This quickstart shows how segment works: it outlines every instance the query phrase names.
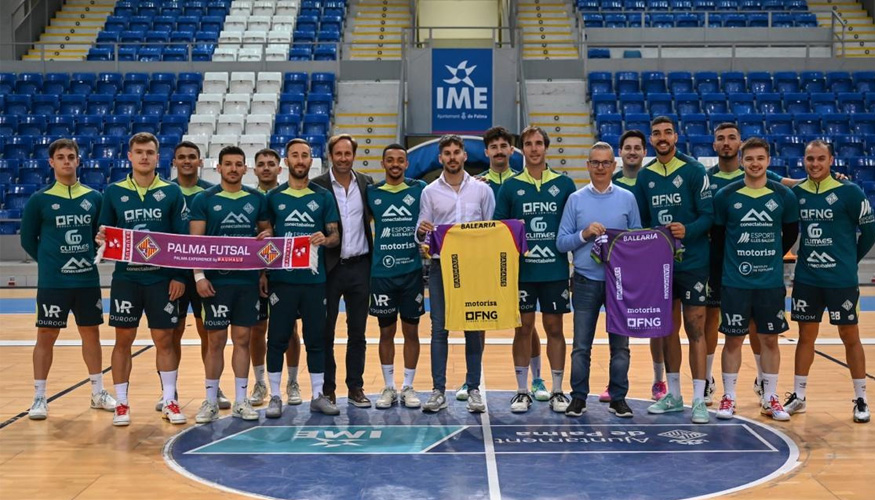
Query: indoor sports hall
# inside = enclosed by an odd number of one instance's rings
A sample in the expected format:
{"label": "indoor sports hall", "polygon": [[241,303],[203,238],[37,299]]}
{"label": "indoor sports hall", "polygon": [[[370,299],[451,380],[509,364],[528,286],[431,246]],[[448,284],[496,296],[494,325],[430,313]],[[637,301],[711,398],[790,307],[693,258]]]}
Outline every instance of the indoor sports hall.
{"label": "indoor sports hall", "polygon": [[[869,499],[875,479],[875,426],[854,421],[854,390],[843,340],[825,313],[808,379],[806,409],[781,423],[761,414],[755,358],[745,344],[738,380],[737,412],[731,421],[714,418],[721,392],[721,334],[713,370],[717,390],[709,424],[690,423],[690,407],[669,415],[649,415],[654,368],[647,339],[631,338],[628,401],[634,417],[618,419],[598,397],[609,378],[609,349],[603,310],[596,326],[587,413],[571,419],[537,400],[525,414],[510,411],[515,389],[512,329],[486,331],[480,384],[487,411],[473,414],[455,394],[466,378],[466,346],[462,332],[450,332],[446,410],[432,414],[402,406],[358,408],[346,398],[347,305],[341,300],[335,339],[338,417],[312,412],[306,354],[299,361],[302,405],[284,406],[280,419],[265,418],[266,405],[255,406],[259,419],[245,422],[224,409],[213,423],[194,423],[204,392],[204,366],[193,314],[185,315],[176,396],[187,423],[175,426],[162,419],[155,347],[144,319],[132,348],[129,426],[113,427],[113,413],[89,407],[91,383],[72,315],[56,342],[45,392],[49,418],[32,420],[37,313],[38,266],[20,243],[27,201],[56,180],[48,149],[56,139],[74,139],[79,151],[78,181],[99,193],[131,176],[129,137],[145,131],[157,137],[159,179],[175,179],[174,147],[185,140],[197,146],[203,161],[198,178],[219,184],[218,153],[228,146],[239,146],[249,167],[242,184],[256,186],[255,155],[266,147],[285,155],[290,139],[305,138],[314,156],[309,179],[330,171],[329,138],[345,132],[358,141],[352,168],[380,183],[385,177],[383,149],[395,142],[407,149],[407,177],[432,182],[441,174],[437,141],[445,132],[461,135],[467,152],[466,172],[476,176],[490,168],[481,135],[498,124],[517,136],[530,124],[550,134],[547,165],[582,189],[589,184],[590,148],[599,141],[612,145],[621,169],[620,136],[635,129],[650,137],[651,119],[667,115],[677,130],[677,150],[709,167],[719,164],[713,129],[723,122],[735,123],[742,139],[761,136],[770,146],[769,172],[791,179],[806,179],[806,145],[814,139],[828,142],[834,157],[830,171],[863,192],[865,208],[875,203],[875,1],[863,0],[4,0],[0,3],[0,374],[0,497],[41,499],[154,498],[375,499],[790,498]],[[875,250],[859,262],[857,316],[870,386],[875,375]],[[797,247],[784,258],[788,331],[780,334],[779,397],[792,393],[800,323],[789,321]],[[99,329],[105,387],[113,394],[111,356],[117,335],[109,323],[113,262],[98,264],[104,322]],[[364,393],[375,402],[383,387],[377,318],[367,317]],[[415,389],[424,402],[431,390],[430,296],[425,295]],[[682,331],[682,390],[692,390],[686,336]],[[233,393],[232,350],[229,341],[221,384]],[[541,312],[536,314],[545,378],[550,376]],[[568,359],[574,335],[573,313],[562,320]],[[395,371],[401,374],[404,339],[395,335]],[[510,168],[523,169],[523,151],[515,150]],[[566,361],[564,388],[569,393],[571,362]],[[657,153],[647,140],[646,162]],[[277,181],[290,179],[285,164]],[[64,266],[91,265],[73,259]]]}

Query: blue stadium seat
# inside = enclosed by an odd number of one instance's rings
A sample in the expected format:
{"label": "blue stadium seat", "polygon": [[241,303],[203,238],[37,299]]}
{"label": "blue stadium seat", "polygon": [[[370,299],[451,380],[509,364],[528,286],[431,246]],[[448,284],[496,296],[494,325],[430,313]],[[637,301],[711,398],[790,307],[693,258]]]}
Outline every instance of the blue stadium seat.
{"label": "blue stadium seat", "polygon": [[97,81],[95,87],[95,93],[98,94],[113,95],[117,94],[122,90],[123,78],[120,73],[100,73],[97,78]]}
{"label": "blue stadium seat", "polygon": [[723,27],[730,28],[743,28],[747,27],[747,15],[743,14],[725,14],[723,17]]}
{"label": "blue stadium seat", "polygon": [[308,87],[308,77],[306,73],[296,72],[290,72],[284,74],[284,82],[283,93],[295,93],[306,94]]}
{"label": "blue stadium seat", "polygon": [[[298,114],[277,114],[275,121],[275,129],[274,131],[276,135],[294,137],[300,134],[301,116]],[[283,147],[285,143],[287,140],[283,142]]]}
{"label": "blue stadium seat", "polygon": [[118,61],[138,61],[138,56],[139,48],[135,46],[119,46],[117,51],[118,53]]}
{"label": "blue stadium seat", "polygon": [[694,76],[695,89],[700,94],[720,92],[719,75],[715,72],[697,72]]}
{"label": "blue stadium seat", "polygon": [[112,113],[113,107],[114,96],[107,94],[93,94],[88,97],[87,102],[86,113],[90,115],[108,115]]}
{"label": "blue stadium seat", "polygon": [[722,89],[725,94],[742,93],[747,92],[746,82],[744,73],[740,72],[724,72],[721,76]]}
{"label": "blue stadium seat", "polygon": [[200,24],[199,28],[204,31],[216,32],[220,32],[224,23],[224,16],[206,16],[201,18]]}
{"label": "blue stadium seat", "polygon": [[626,14],[627,23],[627,27],[631,28],[636,27],[645,27],[649,24],[650,20],[650,14],[646,14],[643,12],[633,12]]}
{"label": "blue stadium seat", "polygon": [[155,2],[146,2],[144,1],[139,3],[137,10],[138,16],[148,17],[152,17],[156,16],[160,13],[160,9]]}
{"label": "blue stadium seat", "polygon": [[783,28],[795,27],[795,20],[792,14],[786,13],[777,13],[773,12],[770,17],[772,17],[771,22],[772,27]]}
{"label": "blue stadium seat", "polygon": [[643,0],[624,0],[623,4],[624,10],[629,11],[641,11],[646,9],[646,2]]}
{"label": "blue stadium seat", "polygon": [[597,119],[596,126],[600,136],[609,135],[615,135],[620,136],[623,132],[623,119],[621,114],[603,114]]}
{"label": "blue stadium seat", "polygon": [[675,103],[676,109],[679,115],[684,116],[690,114],[701,113],[701,107],[699,97],[699,95],[695,93],[684,93],[675,95]]}
{"label": "blue stadium seat", "polygon": [[611,72],[591,72],[589,75],[589,86],[588,90],[591,95],[603,93],[613,93],[613,85]]}
{"label": "blue stadium seat", "polygon": [[615,88],[618,95],[629,93],[640,92],[640,84],[638,72],[617,72],[615,75]]}
{"label": "blue stadium seat", "polygon": [[806,0],[790,0],[785,3],[785,10],[802,11],[808,10],[808,6]]}
{"label": "blue stadium seat", "polygon": [[794,21],[796,27],[809,27],[814,28],[818,27],[818,23],[817,18],[815,14],[810,12],[797,12],[793,14]]}
{"label": "blue stadium seat", "polygon": [[690,13],[680,13],[675,15],[675,21],[676,27],[681,28],[693,28],[698,27],[702,25],[702,19],[699,15]]}
{"label": "blue stadium seat", "polygon": [[875,71],[861,71],[852,73],[856,92],[864,93],[869,92],[875,92]]}
{"label": "blue stadium seat", "polygon": [[854,134],[865,135],[875,135],[875,113],[857,113],[851,115],[851,123]]}
{"label": "blue stadium seat", "polygon": [[765,114],[766,130],[769,135],[791,135],[794,133],[793,118],[791,114],[787,113],[773,113],[773,114]]}
{"label": "blue stadium seat", "polygon": [[642,54],[640,50],[632,50],[624,49],[623,52],[623,58],[626,59],[633,58],[640,59],[642,58]]}
{"label": "blue stadium seat", "polygon": [[309,113],[304,115],[302,130],[303,134],[314,135],[327,135],[330,124],[330,116],[323,114],[313,114]]}
{"label": "blue stadium seat", "polygon": [[114,183],[123,180],[132,170],[128,167],[112,167],[110,171],[109,179],[109,183]]}
{"label": "blue stadium seat", "polygon": [[86,96],[82,94],[67,94],[65,95],[61,95],[60,99],[59,114],[80,115],[86,113]]}
{"label": "blue stadium seat", "polygon": [[625,130],[639,130],[648,135],[650,131],[650,115],[646,113],[629,113],[625,115]]}
{"label": "blue stadium seat", "polygon": [[32,152],[32,156],[35,158],[49,158],[49,146],[56,138],[49,136],[38,136],[34,141],[34,146]]}
{"label": "blue stadium seat", "polygon": [[301,115],[303,114],[305,98],[303,93],[297,92],[287,92],[280,95],[280,99],[278,113],[281,114],[292,114]]}
{"label": "blue stadium seat", "polygon": [[299,135],[297,133],[290,135],[272,135],[270,142],[270,148],[276,151],[280,152],[285,151],[285,147],[288,142]]}
{"label": "blue stadium seat", "polygon": [[823,125],[823,131],[827,134],[831,135],[844,134],[849,134],[851,131],[850,119],[848,114],[834,113],[836,114],[829,114],[823,115],[822,121]]}
{"label": "blue stadium seat", "polygon": [[203,78],[202,74],[198,73],[185,72],[179,74],[177,79],[176,92],[179,94],[187,94],[196,96],[201,92]]}
{"label": "blue stadium seat", "polygon": [[46,74],[43,84],[42,92],[45,94],[63,94],[69,89],[70,81],[70,75],[66,73],[60,73],[55,72]]}
{"label": "blue stadium seat", "polygon": [[861,157],[865,155],[865,142],[863,136],[851,135],[835,135],[833,138],[833,144],[836,156],[843,157]]}
{"label": "blue stadium seat", "polygon": [[189,15],[185,15],[177,18],[176,26],[176,30],[181,31],[197,31],[200,26],[200,18],[196,16]]}
{"label": "blue stadium seat", "polygon": [[212,55],[215,49],[216,44],[210,43],[202,44],[195,45],[192,49],[192,61],[209,61],[212,59]]}
{"label": "blue stadium seat", "polygon": [[303,138],[309,142],[311,146],[312,152],[312,156],[315,158],[322,158],[325,156],[326,140],[325,135],[304,135]]}
{"label": "blue stadium seat", "polygon": [[161,118],[160,129],[160,133],[167,135],[177,135],[181,136],[187,133],[189,117],[182,115],[168,115]]}
{"label": "blue stadium seat", "polygon": [[79,147],[80,153],[80,158],[90,157],[95,139],[94,137],[88,136],[84,136],[74,135],[70,138],[76,142]]}
{"label": "blue stadium seat", "polygon": [[709,28],[719,28],[723,27],[723,22],[724,14],[715,12],[705,12],[706,16],[705,21]]}
{"label": "blue stadium seat", "polygon": [[772,76],[771,73],[765,72],[751,72],[747,74],[748,88],[749,92],[756,94],[763,93],[769,93],[773,92]]}
{"label": "blue stadium seat", "polygon": [[114,52],[114,47],[99,46],[95,46],[90,48],[86,56],[86,60],[91,61],[111,61],[115,59]]}
{"label": "blue stadium seat", "polygon": [[145,93],[147,89],[149,80],[149,75],[146,73],[125,73],[122,92],[125,94],[136,94],[141,95]]}
{"label": "blue stadium seat", "polygon": [[152,62],[161,61],[163,53],[163,46],[144,46],[139,49],[137,56],[137,60],[141,62]]}
{"label": "blue stadium seat", "polygon": [[176,82],[176,73],[155,73],[152,74],[149,86],[149,93],[154,94],[171,94],[175,90]]}
{"label": "blue stadium seat", "polygon": [[826,90],[836,93],[843,92],[850,92],[854,90],[854,86],[849,72],[843,71],[836,71],[826,73]]}
{"label": "blue stadium seat", "polygon": [[169,96],[162,94],[148,94],[143,97],[142,103],[141,114],[155,116],[160,118],[164,114],[169,98]]}
{"label": "blue stadium seat", "polygon": [[729,112],[737,115],[753,113],[754,111],[754,98],[753,94],[743,93],[737,93],[728,95],[729,105]]}
{"label": "blue stadium seat", "polygon": [[6,107],[5,111],[7,115],[26,115],[30,113],[32,102],[32,97],[29,95],[6,95]]}
{"label": "blue stadium seat", "polygon": [[713,131],[719,124],[724,123],[737,123],[737,119],[736,115],[729,113],[712,113],[708,115],[710,130]]}
{"label": "blue stadium seat", "polygon": [[107,183],[106,175],[101,170],[95,169],[80,169],[79,174],[79,180],[81,183],[98,190],[103,190]]}
{"label": "blue stadium seat", "polygon": [[606,14],[604,17],[604,26],[607,28],[626,28],[627,26],[626,16],[623,14]]}
{"label": "blue stadium seat", "polygon": [[721,93],[710,93],[702,95],[702,105],[703,111],[707,114],[720,113],[724,113],[728,112],[728,108],[725,94]]}
{"label": "blue stadium seat", "polygon": [[784,158],[801,158],[804,154],[805,143],[799,136],[793,135],[787,135],[785,136],[776,136],[775,139],[776,150],[778,155]]}
{"label": "blue stadium seat", "polygon": [[766,114],[779,113],[783,112],[783,102],[780,94],[776,93],[762,93],[755,96],[756,107],[759,113]]}
{"label": "blue stadium seat", "polygon": [[871,113],[875,113],[875,92],[866,92],[864,95],[864,102],[866,107],[866,111]]}
{"label": "blue stadium seat", "polygon": [[692,0],[670,0],[670,6],[671,10],[678,11],[688,11],[693,9],[693,5]]}
{"label": "blue stadium seat", "polygon": [[178,46],[166,46],[163,51],[162,58],[163,61],[179,62],[183,62],[188,60],[189,56],[187,47],[182,45]]}
{"label": "blue stadium seat", "polygon": [[646,0],[647,10],[656,11],[666,11],[670,9],[670,5],[668,0]]}
{"label": "blue stadium seat", "polygon": [[6,72],[2,72],[0,75],[0,94],[5,95],[14,93],[15,85],[17,80],[17,76],[13,73]]}
{"label": "blue stadium seat", "polygon": [[94,92],[95,86],[96,88],[97,75],[93,73],[73,73],[71,76],[69,91],[72,94],[89,95]]}
{"label": "blue stadium seat", "polygon": [[[193,41],[195,36],[195,32],[191,31],[179,30],[177,31],[171,31],[169,40],[170,44],[187,44]],[[184,48],[187,54],[187,47],[183,45],[178,45],[180,46],[174,48]],[[168,49],[172,47],[165,47],[165,56]]]}
{"label": "blue stadium seat", "polygon": [[688,137],[696,135],[708,135],[709,131],[708,122],[706,116],[702,113],[691,113],[693,114],[681,115],[681,129]]}
{"label": "blue stadium seat", "polygon": [[44,134],[46,130],[46,117],[43,115],[28,115],[20,117],[18,127],[18,134],[21,135],[40,136]]}
{"label": "blue stadium seat", "polygon": [[823,72],[815,71],[800,72],[800,90],[811,93],[825,92],[825,78]]}
{"label": "blue stadium seat", "polygon": [[[23,210],[31,194],[14,193],[7,191],[5,204],[6,212],[15,210],[19,212]],[[3,230],[7,232],[9,231],[9,226]],[[14,230],[13,233],[8,234],[14,234]]]}
{"label": "blue stadium seat", "polygon": [[131,133],[134,134],[142,132],[147,132],[153,134],[158,134],[161,117],[157,115],[144,115],[142,116],[134,116],[132,119]]}
{"label": "blue stadium seat", "polygon": [[741,114],[737,115],[737,121],[743,140],[752,137],[760,137],[765,135],[764,118],[762,114],[755,114]]}
{"label": "blue stadium seat", "polygon": [[604,11],[619,11],[623,9],[623,4],[621,0],[601,0],[601,9]]}
{"label": "blue stadium seat", "polygon": [[104,117],[100,115],[80,115],[77,119],[75,129],[75,135],[91,136],[95,137],[103,133]]}
{"label": "blue stadium seat", "polygon": [[153,19],[152,26],[152,30],[160,32],[168,33],[174,30],[176,23],[175,19],[171,16],[157,16]]}
{"label": "blue stadium seat", "polygon": [[693,5],[693,9],[697,11],[712,11],[716,9],[716,4],[715,0],[694,0]]}
{"label": "blue stadium seat", "polygon": [[33,114],[44,115],[52,115],[57,112],[60,96],[57,94],[41,94],[37,95],[34,95],[32,99],[31,111]]}
{"label": "blue stadium seat", "polygon": [[807,93],[798,92],[800,93],[784,93],[784,108],[787,113],[807,113],[811,111],[810,101]]}
{"label": "blue stadium seat", "polygon": [[667,93],[652,93],[647,95],[647,104],[648,110],[652,116],[664,115],[674,113],[672,95]]}
{"label": "blue stadium seat", "polygon": [[290,49],[289,54],[289,61],[307,61],[312,60],[313,53],[312,46],[308,45],[309,46],[294,46]]}
{"label": "blue stadium seat", "polygon": [[587,52],[587,57],[591,59],[609,59],[611,56],[610,50],[606,48],[590,48]]}
{"label": "blue stadium seat", "polygon": [[144,43],[148,45],[159,44],[165,44],[169,42],[170,33],[168,29],[168,31],[147,31],[143,37]]}
{"label": "blue stadium seat", "polygon": [[128,16],[109,15],[106,19],[103,30],[110,32],[115,32],[119,33],[127,29],[128,25]]}
{"label": "blue stadium seat", "polygon": [[172,94],[168,103],[167,115],[174,115],[183,116],[187,118],[192,114],[195,108],[196,104],[197,95],[193,94]]}
{"label": "blue stadium seat", "polygon": [[664,72],[642,72],[641,77],[642,85],[642,89],[645,94],[653,92],[658,93],[664,93],[668,92],[666,85],[666,78]]}
{"label": "blue stadium seat", "polygon": [[607,113],[618,113],[617,104],[617,97],[612,93],[597,93],[592,96],[592,109],[595,116]]}
{"label": "blue stadium seat", "polygon": [[686,93],[693,92],[693,80],[690,72],[671,72],[667,74],[668,86],[668,90],[673,94]]}
{"label": "blue stadium seat", "polygon": [[739,9],[739,5],[738,0],[718,0],[716,4],[716,10],[730,10],[734,11]]}
{"label": "blue stadium seat", "polygon": [[313,55],[313,59],[316,61],[332,61],[337,59],[337,46],[334,44],[329,44],[321,43],[316,45]]}
{"label": "blue stadium seat", "polygon": [[601,28],[605,27],[604,18],[601,14],[587,13],[583,14],[584,28]]}
{"label": "blue stadium seat", "polygon": [[655,13],[651,15],[651,19],[650,26],[654,28],[674,28],[675,26],[674,15],[670,13]]}
{"label": "blue stadium seat", "polygon": [[75,118],[71,115],[56,115],[48,117],[46,131],[47,134],[53,136],[61,136],[68,137],[73,134],[75,127]]}
{"label": "blue stadium seat", "polygon": [[[20,185],[32,185],[36,186],[41,185],[46,181],[47,173],[47,169],[30,167],[19,168],[18,181]],[[19,208],[17,207],[11,207],[7,206],[7,208]]]}
{"label": "blue stadium seat", "polygon": [[834,94],[827,92],[822,92],[820,93],[811,93],[809,96],[811,104],[811,108],[814,113],[826,114],[829,113],[836,113],[838,110],[836,106]]}
{"label": "blue stadium seat", "polygon": [[625,115],[629,113],[643,113],[646,111],[644,94],[639,93],[628,93],[619,95],[619,111]]}
{"label": "blue stadium seat", "polygon": [[130,131],[132,119],[130,115],[114,115],[110,116],[107,116],[104,125],[104,134],[113,137],[127,137],[130,135]]}
{"label": "blue stadium seat", "polygon": [[797,134],[808,135],[818,135],[822,133],[820,115],[815,113],[800,113],[795,115],[794,116],[794,125]]}
{"label": "blue stadium seat", "polygon": [[112,159],[121,157],[123,139],[118,137],[113,137],[101,136],[94,139],[94,141],[91,152],[91,156],[95,158],[108,158]]}
{"label": "blue stadium seat", "polygon": [[18,116],[12,115],[0,115],[0,137],[10,137],[17,134],[18,124],[19,120]]}
{"label": "blue stadium seat", "polygon": [[852,92],[843,92],[838,94],[837,98],[838,108],[839,111],[845,113],[861,113],[865,111],[864,97],[862,93]]}
{"label": "blue stadium seat", "polygon": [[786,93],[789,92],[799,92],[799,84],[798,75],[794,72],[776,72],[773,79],[774,83],[774,88],[776,92]]}
{"label": "blue stadium seat", "polygon": [[17,175],[17,170],[13,171],[12,169],[0,166],[0,193],[3,193],[5,196],[5,186],[14,183]]}
{"label": "blue stadium seat", "polygon": [[712,135],[688,135],[687,138],[688,148],[691,155],[697,158],[701,157],[714,156],[715,154],[713,147],[714,140]]}
{"label": "blue stadium seat", "polygon": [[769,27],[769,14],[765,13],[747,13],[748,23],[748,27],[753,28],[765,28]]}
{"label": "blue stadium seat", "polygon": [[768,167],[768,170],[773,172],[782,177],[788,177],[788,169],[782,158],[776,157],[773,153],[770,159],[770,163]]}
{"label": "blue stadium seat", "polygon": [[43,82],[43,75],[40,73],[32,73],[28,72],[26,73],[20,73],[15,84],[15,93],[22,95],[34,95],[42,92]]}
{"label": "blue stadium seat", "polygon": [[120,94],[115,97],[115,104],[114,113],[117,115],[134,115],[139,113],[140,109],[141,96],[136,94]]}

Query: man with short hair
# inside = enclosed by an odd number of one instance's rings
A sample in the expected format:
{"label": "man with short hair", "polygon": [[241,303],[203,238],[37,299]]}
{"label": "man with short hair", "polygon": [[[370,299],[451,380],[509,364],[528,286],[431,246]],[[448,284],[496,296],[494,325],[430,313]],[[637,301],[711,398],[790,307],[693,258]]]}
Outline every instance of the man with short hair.
{"label": "man with short hair", "polygon": [[[510,160],[514,152],[514,137],[507,129],[501,126],[497,126],[489,129],[484,133],[483,138],[485,153],[490,163],[488,170],[475,177],[488,183],[492,189],[494,197],[498,200],[498,193],[503,183],[517,174],[510,166]],[[528,365],[531,370],[532,378],[532,385],[531,390],[535,398],[540,401],[548,401],[551,394],[547,390],[541,375],[541,346],[537,328],[533,325],[531,331],[531,358]],[[456,399],[461,400],[467,399],[467,388],[464,384],[456,393]]]}
{"label": "man with short hair", "polygon": [[732,419],[736,406],[736,385],[744,337],[749,333],[759,336],[762,353],[764,395],[761,412],[778,421],[790,420],[790,416],[781,405],[776,392],[780,361],[778,335],[788,329],[784,308],[786,290],[783,279],[783,255],[794,245],[798,232],[798,206],[796,197],[787,187],[768,179],[767,170],[770,162],[769,145],[765,140],[753,137],[740,146],[745,178],[720,189],[714,200],[715,223],[711,231],[714,251],[711,277],[722,276],[720,331],[726,335],[722,356],[722,374],[725,390],[716,415],[721,419]]}
{"label": "man with short hair", "polygon": [[326,284],[327,316],[325,331],[325,395],[336,403],[336,364],[334,356],[334,339],[340,299],[344,299],[346,313],[348,342],[346,348],[346,384],[348,388],[348,403],[360,408],[371,408],[371,401],[365,396],[363,375],[366,355],[366,344],[365,331],[368,313],[370,262],[373,245],[370,223],[371,215],[367,207],[366,192],[367,186],[375,183],[371,177],[357,172],[352,168],[357,148],[357,141],[350,134],[340,134],[330,138],[327,145],[331,164],[330,171],[313,179],[314,183],[332,191],[340,218],[338,228],[341,242],[339,246],[329,248],[325,251],[326,267],[328,275]]}
{"label": "man with short hair", "polygon": [[[258,321],[260,272],[256,270],[222,271],[194,269],[193,273],[198,292],[202,298],[204,323],[209,339],[209,350],[205,365],[205,387],[206,397],[196,416],[196,423],[208,423],[218,419],[218,386],[224,367],[224,349],[230,332],[233,348],[231,363],[235,378],[235,400],[232,406],[232,417],[248,420],[258,420],[258,414],[248,401],[247,392],[250,359],[249,352],[251,327]],[[272,235],[266,200],[263,194],[241,183],[247,169],[244,151],[236,146],[227,146],[219,152],[217,168],[221,177],[220,183],[196,195],[191,211],[190,234],[201,236],[255,237],[261,239]]]}
{"label": "man with short hair", "polygon": [[866,370],[865,353],[859,338],[859,300],[858,263],[871,249],[875,240],[875,216],[869,201],[859,187],[851,182],[836,180],[831,175],[831,166],[834,160],[829,144],[816,139],[806,146],[804,161],[808,178],[792,189],[799,200],[802,238],[799,246],[792,297],[791,319],[799,323],[799,341],[796,348],[794,390],[783,405],[789,414],[805,413],[807,404],[806,393],[809,370],[814,359],[815,345],[823,310],[828,308],[830,324],[836,325],[845,350],[854,390],[853,421],[859,423],[869,422],[870,414],[866,394]]}
{"label": "man with short hair", "polygon": [[[704,401],[705,381],[706,346],[704,337],[705,293],[708,281],[709,249],[708,231],[713,221],[712,195],[704,166],[693,158],[677,151],[676,144],[678,139],[673,121],[664,115],[652,119],[650,140],[658,156],[639,172],[634,189],[643,226],[665,225],[676,239],[681,239],[686,250],[682,261],[675,265],[673,279],[674,307],[683,309],[683,323],[689,341],[690,361],[694,389],[692,416],[692,423],[708,423],[709,415]],[[675,321],[673,332],[664,340],[664,352],[667,369],[668,393],[647,409],[649,413],[683,412],[683,399],[680,387],[681,344],[679,334],[681,321]]]}
{"label": "man with short hair", "polygon": [[47,419],[48,409],[46,393],[47,377],[52,364],[53,348],[62,328],[66,328],[69,312],[73,312],[82,343],[82,355],[89,373],[91,385],[91,408],[114,411],[116,402],[103,387],[102,352],[99,336],[99,325],[103,323],[103,309],[98,270],[94,263],[95,252],[94,237],[98,229],[98,219],[103,197],[96,191],[78,182],[76,171],[79,165],[79,150],[76,142],[68,139],[59,139],[49,145],[49,163],[54,173],[55,181],[32,195],[27,201],[22,216],[20,238],[21,246],[38,265],[37,310],[37,337],[33,353],[33,366],[35,395],[27,416],[33,420]]}
{"label": "man with short hair", "polygon": [[[113,422],[116,427],[130,425],[130,410],[128,400],[128,389],[132,363],[131,348],[136,336],[141,317],[145,313],[156,349],[156,362],[162,384],[163,398],[162,417],[174,424],[183,424],[187,421],[175,398],[179,363],[174,346],[174,329],[179,321],[178,300],[184,293],[187,271],[117,261],[113,275],[110,297],[110,312],[109,325],[115,328],[116,340],[112,355],[112,369],[117,401]],[[113,226],[125,229],[184,234],[189,215],[184,196],[178,185],[162,180],[157,173],[159,142],[151,133],[138,133],[130,138],[128,157],[133,170],[125,178],[108,186],[104,192],[104,200],[100,214],[100,230],[95,239],[101,246],[105,241],[104,226]]]}
{"label": "man with short hair", "polygon": [[[408,165],[406,149],[398,144],[391,144],[383,150],[382,165],[385,171],[386,180],[367,188],[368,207],[374,217],[375,231],[374,256],[371,269],[371,297],[370,314],[377,317],[380,330],[379,356],[385,385],[374,406],[379,409],[389,408],[398,401],[407,408],[420,408],[421,402],[412,386],[420,353],[419,322],[424,312],[424,290],[421,259],[418,246],[413,239],[419,214],[421,194],[426,185],[424,181],[404,178]],[[404,339],[403,359],[404,363],[404,378],[400,393],[395,389],[394,370],[394,341],[399,315]]]}
{"label": "man with short hair", "polygon": [[[628,130],[621,135],[619,141],[619,153],[623,162],[621,171],[615,173],[612,178],[612,184],[632,191],[636,183],[638,174],[642,167],[644,158],[647,154],[645,134],[638,130]],[[650,351],[653,364],[653,382],[651,388],[651,396],[654,401],[661,399],[667,392],[667,387],[664,380],[665,366],[663,349],[664,339],[660,337],[650,339]],[[607,388],[599,397],[599,402],[610,402],[610,395]]]}
{"label": "man with short hair", "polygon": [[[442,165],[442,172],[438,179],[426,187],[423,191],[420,203],[420,213],[417,225],[416,240],[421,243],[425,241],[427,234],[435,229],[438,225],[491,220],[496,203],[491,189],[484,183],[474,180],[464,169],[467,158],[463,140],[457,135],[443,135],[439,141],[439,160]],[[441,272],[441,262],[439,256],[433,256],[431,263],[429,282],[430,314],[432,326],[431,354],[433,391],[422,407],[423,412],[435,413],[447,407],[446,394],[446,371],[448,351],[448,332],[445,328],[445,302]],[[485,404],[479,389],[483,344],[481,331],[465,331],[466,383],[468,387],[467,408],[469,412],[485,412]]]}
{"label": "man with short hair", "polygon": [[[594,241],[609,229],[633,229],[641,227],[638,208],[634,195],[626,189],[617,189],[611,179],[616,165],[613,150],[608,143],[598,142],[591,148],[587,167],[592,182],[569,196],[563,212],[556,245],[559,251],[572,251],[574,267],[573,287],[574,325],[571,384],[572,388],[572,400],[564,413],[571,417],[580,417],[586,410],[586,400],[590,390],[589,381],[592,345],[600,312],[605,303],[605,267],[593,260],[591,253]],[[633,417],[632,412],[625,400],[628,391],[629,345],[628,337],[608,332],[610,351],[609,411],[622,418]]]}
{"label": "man with short hair", "polygon": [[546,131],[536,126],[529,126],[522,131],[521,136],[526,163],[524,171],[505,182],[499,192],[494,215],[495,219],[518,219],[524,221],[529,252],[520,258],[519,289],[519,305],[522,325],[514,330],[513,357],[518,389],[511,402],[511,411],[517,413],[527,412],[533,401],[528,392],[527,376],[531,357],[531,331],[534,326],[536,309],[540,306],[543,326],[547,335],[547,354],[551,364],[552,388],[549,400],[551,409],[564,414],[569,402],[562,389],[565,363],[565,342],[562,323],[564,314],[570,312],[568,256],[556,248],[556,240],[563,209],[568,198],[576,189],[573,179],[549,169],[546,156],[550,141]]}
{"label": "man with short hair", "polygon": [[[214,185],[198,177],[203,164],[199,147],[194,142],[184,141],[176,145],[174,149],[173,165],[177,172],[177,177],[170,181],[179,185],[185,199],[186,204],[190,209],[195,195]],[[202,362],[206,359],[209,342],[201,315],[202,306],[193,277],[190,273],[186,273],[187,280],[185,293],[179,298],[179,320],[174,330],[173,345],[176,352],[177,361],[181,359],[181,341],[185,331],[185,320],[190,305],[193,313],[196,329],[201,341],[201,352]],[[219,388],[218,399],[220,409],[230,409],[231,403]],[[163,396],[155,405],[156,411],[161,411],[163,407]]]}
{"label": "man with short hair", "polygon": [[[311,147],[307,141],[295,138],[287,144],[285,161],[289,171],[289,181],[272,190],[267,196],[271,222],[278,237],[309,236],[310,245],[318,247],[318,267],[315,273],[308,269],[280,270],[271,272],[269,288],[269,302],[276,312],[270,320],[267,349],[267,368],[271,394],[265,417],[278,419],[282,414],[282,401],[280,395],[283,355],[287,353],[297,317],[301,316],[303,337],[307,354],[307,365],[311,380],[312,396],[310,411],[332,416],[340,414],[337,406],[323,392],[325,367],[324,334],[326,311],[326,268],[324,248],[333,248],[340,244],[336,206],[331,191],[309,180],[309,172],[312,165]],[[263,287],[268,284],[264,278]]]}
{"label": "man with short hair", "polygon": [[[266,340],[270,305],[267,295],[262,295],[260,299],[258,322],[253,327],[251,333],[250,354],[252,361],[255,383],[249,400],[252,406],[261,406],[267,398],[268,392],[265,378]],[[265,148],[255,153],[255,175],[259,181],[254,188],[266,196],[272,190],[279,186],[278,179],[281,168],[281,159],[279,153],[269,148]],[[286,387],[289,405],[297,405],[302,403],[297,377],[300,354],[300,339],[298,335],[295,322],[293,322],[291,336],[286,354],[288,375],[289,379]],[[264,272],[268,277],[270,273]]]}

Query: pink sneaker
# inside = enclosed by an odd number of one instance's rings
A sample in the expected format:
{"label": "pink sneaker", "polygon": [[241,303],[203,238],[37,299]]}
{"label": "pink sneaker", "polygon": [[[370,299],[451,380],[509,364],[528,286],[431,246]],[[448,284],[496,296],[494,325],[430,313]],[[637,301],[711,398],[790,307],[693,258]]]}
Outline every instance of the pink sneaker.
{"label": "pink sneaker", "polygon": [[611,401],[611,397],[607,386],[604,391],[599,396],[599,402],[606,403],[612,402]]}
{"label": "pink sneaker", "polygon": [[667,393],[667,384],[663,381],[657,381],[652,386],[652,398],[654,401],[658,401],[664,397]]}

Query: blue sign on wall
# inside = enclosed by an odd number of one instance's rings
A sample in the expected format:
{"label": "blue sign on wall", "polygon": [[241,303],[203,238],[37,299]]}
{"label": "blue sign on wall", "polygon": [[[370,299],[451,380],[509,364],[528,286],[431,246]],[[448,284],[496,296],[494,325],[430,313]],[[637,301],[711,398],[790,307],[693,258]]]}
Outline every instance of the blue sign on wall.
{"label": "blue sign on wall", "polygon": [[481,133],[492,126],[493,88],[493,55],[491,49],[433,49],[432,54],[432,133],[465,132]]}

